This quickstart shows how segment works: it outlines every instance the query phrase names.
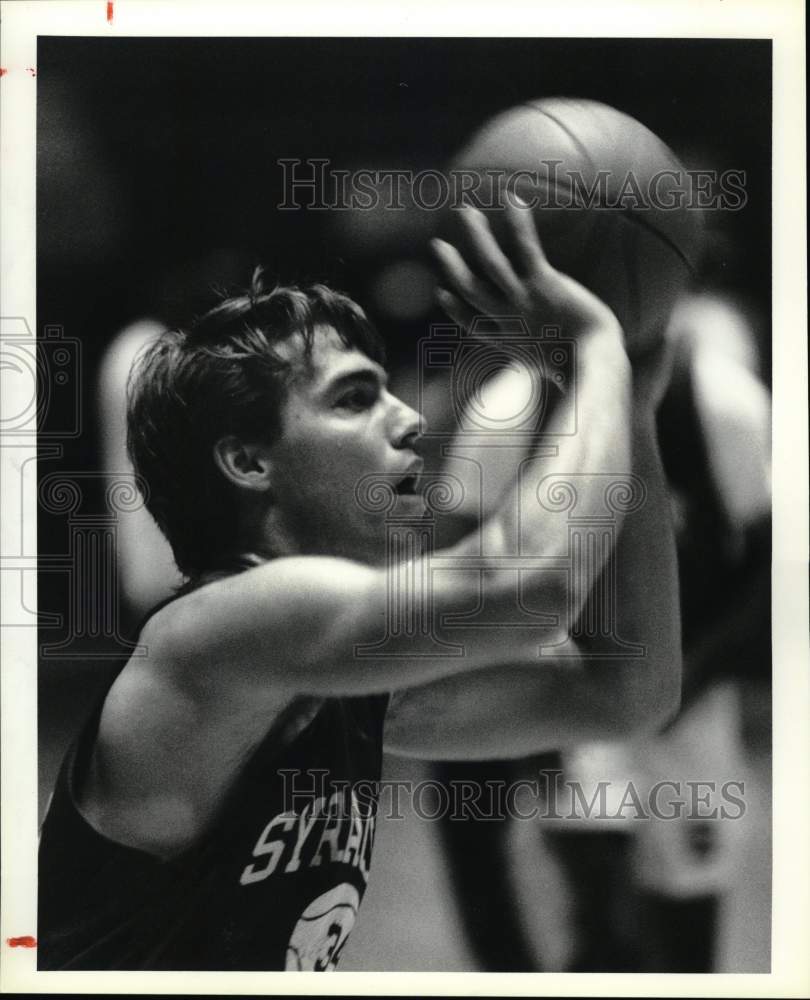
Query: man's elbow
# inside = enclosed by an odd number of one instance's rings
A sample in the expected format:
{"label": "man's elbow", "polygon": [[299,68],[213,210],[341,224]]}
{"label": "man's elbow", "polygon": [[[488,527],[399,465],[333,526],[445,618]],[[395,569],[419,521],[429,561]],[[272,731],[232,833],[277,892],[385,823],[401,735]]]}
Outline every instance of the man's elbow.
{"label": "man's elbow", "polygon": [[580,725],[575,727],[577,739],[608,740],[621,740],[660,732],[678,715],[681,705],[682,683],[682,659],[680,647],[664,649],[657,648],[650,651],[652,655],[642,661],[630,661],[618,666],[594,665],[584,658],[582,665],[588,672],[585,688],[582,693],[585,712],[574,711]]}
{"label": "man's elbow", "polygon": [[613,714],[610,723],[617,737],[653,735],[661,731],[677,716],[681,706],[681,684],[680,671],[675,675],[666,675],[656,683],[641,691],[637,691],[621,701],[619,710]]}

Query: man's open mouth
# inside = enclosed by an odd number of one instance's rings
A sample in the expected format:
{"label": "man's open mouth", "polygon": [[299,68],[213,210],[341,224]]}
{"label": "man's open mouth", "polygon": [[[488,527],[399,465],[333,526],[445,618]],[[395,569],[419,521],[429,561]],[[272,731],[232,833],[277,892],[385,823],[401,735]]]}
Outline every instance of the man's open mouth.
{"label": "man's open mouth", "polygon": [[398,495],[419,495],[419,474],[413,474],[405,477],[397,484],[395,488]]}

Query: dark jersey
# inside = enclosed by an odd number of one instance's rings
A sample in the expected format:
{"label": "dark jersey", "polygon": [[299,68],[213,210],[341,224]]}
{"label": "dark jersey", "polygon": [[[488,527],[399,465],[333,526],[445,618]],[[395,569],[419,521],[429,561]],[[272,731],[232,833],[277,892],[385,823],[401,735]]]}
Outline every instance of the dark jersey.
{"label": "dark jersey", "polygon": [[333,699],[298,706],[311,717],[290,742],[280,741],[275,725],[243,767],[210,828],[196,845],[168,861],[110,840],[91,827],[76,807],[76,790],[89,760],[102,708],[97,709],[65,757],[41,831],[39,865],[38,963],[40,969],[333,970],[353,924],[367,883],[374,836],[386,695],[365,698]]}

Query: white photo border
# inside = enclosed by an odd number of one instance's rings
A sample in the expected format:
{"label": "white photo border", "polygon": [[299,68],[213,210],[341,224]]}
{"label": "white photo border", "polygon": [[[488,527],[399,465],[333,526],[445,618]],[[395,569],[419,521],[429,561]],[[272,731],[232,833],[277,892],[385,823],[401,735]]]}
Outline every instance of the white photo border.
{"label": "white photo border", "polygon": [[[475,0],[387,5],[364,2],[261,3],[244,0],[114,0],[111,21],[105,0],[2,1],[0,140],[3,166],[0,194],[0,317],[24,317],[36,331],[36,237],[35,216],[37,36],[298,36],[310,34],[313,24],[323,36],[381,36],[770,38],[773,43],[773,610],[774,796],[772,973],[751,975],[526,974],[347,972],[325,977],[310,973],[38,972],[35,950],[7,947],[7,937],[36,932],[37,767],[36,631],[17,628],[2,637],[2,910],[0,914],[0,986],[3,992],[68,993],[457,995],[662,996],[784,997],[810,995],[810,872],[809,868],[810,814],[807,797],[795,792],[810,787],[810,671],[808,667],[808,511],[805,96],[804,13],[800,0],[582,0],[485,3]],[[12,508],[15,460],[6,448],[1,455],[3,512]]]}

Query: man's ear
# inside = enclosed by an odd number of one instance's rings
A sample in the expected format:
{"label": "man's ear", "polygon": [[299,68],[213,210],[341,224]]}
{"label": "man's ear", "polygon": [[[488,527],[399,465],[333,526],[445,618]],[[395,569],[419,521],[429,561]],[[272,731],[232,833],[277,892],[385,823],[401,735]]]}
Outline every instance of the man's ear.
{"label": "man's ear", "polygon": [[234,435],[228,435],[218,440],[214,445],[213,452],[214,461],[219,469],[230,482],[239,487],[257,492],[271,492],[273,483],[273,465],[268,444],[245,443]]}

